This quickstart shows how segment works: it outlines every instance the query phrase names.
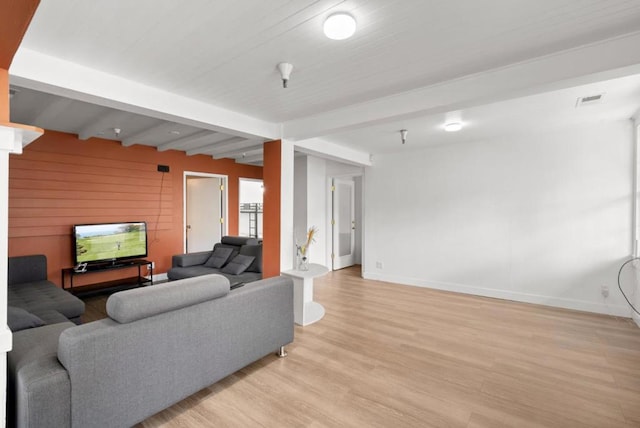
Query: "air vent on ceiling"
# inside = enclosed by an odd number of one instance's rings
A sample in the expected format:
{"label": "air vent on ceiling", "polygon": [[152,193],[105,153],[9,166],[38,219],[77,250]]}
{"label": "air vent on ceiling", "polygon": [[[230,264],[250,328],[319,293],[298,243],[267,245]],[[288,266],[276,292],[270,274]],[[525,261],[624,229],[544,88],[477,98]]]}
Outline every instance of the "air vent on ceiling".
{"label": "air vent on ceiling", "polygon": [[589,105],[597,104],[601,102],[604,95],[604,93],[601,94],[591,95],[590,96],[580,97],[577,100],[576,104],[576,108],[579,107]]}

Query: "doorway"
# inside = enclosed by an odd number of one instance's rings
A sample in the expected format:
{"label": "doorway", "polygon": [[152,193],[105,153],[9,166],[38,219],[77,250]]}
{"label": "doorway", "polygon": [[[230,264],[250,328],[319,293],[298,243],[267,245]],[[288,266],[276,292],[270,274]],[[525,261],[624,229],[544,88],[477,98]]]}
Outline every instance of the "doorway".
{"label": "doorway", "polygon": [[346,178],[332,178],[331,183],[332,194],[331,200],[332,252],[331,251],[332,270],[337,270],[361,263],[361,246],[360,242],[362,238],[361,219],[362,212],[361,207],[362,177],[348,177]]}
{"label": "doorway", "polygon": [[185,171],[184,176],[184,253],[190,253],[211,250],[214,244],[220,241],[222,236],[227,234],[226,216],[227,212],[227,193],[226,188],[227,176],[220,175]]}
{"label": "doorway", "polygon": [[263,223],[263,195],[264,191],[263,180],[259,179],[239,178],[239,198],[240,202],[239,213],[239,235],[262,239]]}

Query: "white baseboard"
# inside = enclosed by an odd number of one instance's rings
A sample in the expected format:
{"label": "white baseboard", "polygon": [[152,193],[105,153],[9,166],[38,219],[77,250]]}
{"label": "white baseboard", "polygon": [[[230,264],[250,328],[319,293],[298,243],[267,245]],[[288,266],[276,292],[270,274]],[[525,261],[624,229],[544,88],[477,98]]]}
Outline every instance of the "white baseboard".
{"label": "white baseboard", "polygon": [[[568,309],[590,312],[608,315],[631,318],[630,308],[628,306],[616,305],[608,305],[599,303],[555,297],[508,291],[504,290],[479,287],[462,284],[435,281],[377,273],[368,272],[362,271],[362,278],[400,284],[455,292],[514,301],[537,304]],[[640,319],[633,318],[640,327]]]}

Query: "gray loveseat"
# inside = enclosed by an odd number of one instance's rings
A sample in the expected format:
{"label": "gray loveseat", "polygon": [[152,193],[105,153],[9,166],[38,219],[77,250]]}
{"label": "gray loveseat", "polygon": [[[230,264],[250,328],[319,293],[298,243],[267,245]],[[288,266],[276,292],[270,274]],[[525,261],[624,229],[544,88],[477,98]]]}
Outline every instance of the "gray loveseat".
{"label": "gray loveseat", "polygon": [[[47,279],[47,260],[45,255],[28,255],[28,256],[8,257],[8,295],[9,319],[12,314],[12,308],[18,308],[36,316],[47,324],[56,323],[68,319],[77,324],[81,323],[81,316],[85,310],[85,305],[81,300],[64,290],[58,287]],[[8,319],[10,327],[13,320]]]}
{"label": "gray loveseat", "polygon": [[208,275],[115,293],[107,301],[108,318],[76,326],[69,322],[20,331],[13,336],[14,348],[8,355],[8,412],[11,425],[22,427],[129,427],[139,422],[293,341],[293,285],[290,279],[283,277],[264,279],[230,291],[230,281],[219,275]]}
{"label": "gray loveseat", "polygon": [[[220,243],[216,243],[212,250],[187,254],[173,255],[172,260],[172,267],[167,273],[168,280],[176,280],[215,273],[220,274],[228,278],[232,285],[242,283],[246,283],[262,279],[262,245],[256,238],[233,236],[223,236]],[[247,268],[238,274],[232,272],[234,258],[238,255],[253,258]],[[216,265],[214,253],[221,250],[226,250],[226,259]]]}

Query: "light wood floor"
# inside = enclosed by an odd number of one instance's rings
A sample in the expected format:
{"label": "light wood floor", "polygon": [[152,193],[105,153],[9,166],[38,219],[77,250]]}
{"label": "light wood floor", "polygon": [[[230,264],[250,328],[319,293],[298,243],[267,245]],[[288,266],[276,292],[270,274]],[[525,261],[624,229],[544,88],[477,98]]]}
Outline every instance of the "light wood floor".
{"label": "light wood floor", "polygon": [[[315,283],[315,299],[326,307],[326,315],[320,322],[306,327],[296,326],[294,343],[287,347],[290,356],[284,359],[268,356],[218,383],[199,392],[142,423],[138,427],[326,427],[636,427],[640,427],[640,330],[631,320],[365,280],[359,278],[359,267],[331,273]],[[104,298],[88,301],[87,316],[103,317]]]}

